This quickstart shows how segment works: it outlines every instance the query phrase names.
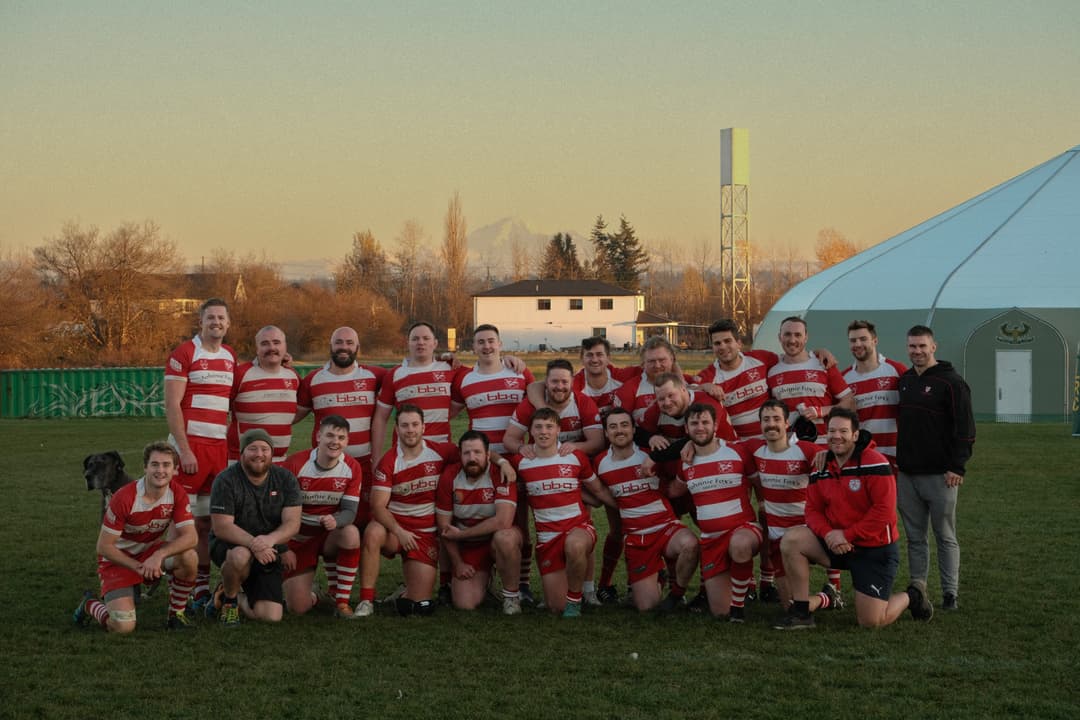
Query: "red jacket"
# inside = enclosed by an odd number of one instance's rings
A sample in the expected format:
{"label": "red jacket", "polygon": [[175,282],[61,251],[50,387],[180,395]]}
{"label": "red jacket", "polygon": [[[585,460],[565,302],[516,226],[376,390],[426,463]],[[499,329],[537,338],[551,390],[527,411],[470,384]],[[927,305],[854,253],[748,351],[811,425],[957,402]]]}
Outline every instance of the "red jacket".
{"label": "red jacket", "polygon": [[805,515],[807,526],[817,535],[822,538],[835,529],[842,530],[847,541],[855,546],[874,547],[888,545],[898,539],[895,480],[888,460],[876,450],[868,432],[860,431],[855,450],[843,467],[838,467],[834,455],[829,451],[825,471],[812,474],[806,496]]}

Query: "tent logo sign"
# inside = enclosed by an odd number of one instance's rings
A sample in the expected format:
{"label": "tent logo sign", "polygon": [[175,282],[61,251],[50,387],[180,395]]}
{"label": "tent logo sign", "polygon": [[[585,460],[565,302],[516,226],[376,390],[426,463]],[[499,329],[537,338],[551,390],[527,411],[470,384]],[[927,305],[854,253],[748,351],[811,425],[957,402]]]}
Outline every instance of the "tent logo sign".
{"label": "tent logo sign", "polygon": [[1029,336],[1031,328],[1027,323],[1022,323],[1018,325],[1011,325],[1008,323],[1003,323],[1000,327],[1001,334],[995,338],[1000,342],[1016,345],[1034,342],[1034,337]]}

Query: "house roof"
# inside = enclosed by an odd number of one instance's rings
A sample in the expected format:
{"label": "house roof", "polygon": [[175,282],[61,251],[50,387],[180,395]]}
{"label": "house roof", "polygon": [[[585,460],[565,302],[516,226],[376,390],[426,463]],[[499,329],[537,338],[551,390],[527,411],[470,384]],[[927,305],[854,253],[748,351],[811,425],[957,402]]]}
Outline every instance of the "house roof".
{"label": "house roof", "polygon": [[677,325],[678,321],[656,314],[645,311],[639,311],[635,322],[639,325],[666,325],[670,324]]}
{"label": "house roof", "polygon": [[572,296],[576,297],[593,296],[634,296],[640,293],[596,280],[577,280],[531,279],[519,281],[474,294],[473,297],[555,297]]}

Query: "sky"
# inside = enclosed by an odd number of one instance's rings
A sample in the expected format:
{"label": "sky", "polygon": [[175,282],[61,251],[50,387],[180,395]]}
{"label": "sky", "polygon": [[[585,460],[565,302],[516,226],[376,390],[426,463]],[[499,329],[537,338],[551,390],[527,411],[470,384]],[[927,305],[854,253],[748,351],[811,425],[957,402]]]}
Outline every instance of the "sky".
{"label": "sky", "polygon": [[285,261],[346,255],[354,232],[368,228],[388,248],[407,220],[416,220],[438,244],[448,199],[458,191],[470,231],[506,217],[521,218],[534,232],[588,231],[600,213],[613,225],[624,213],[649,246],[691,249],[719,241],[720,132],[733,126],[750,133],[750,240],[763,251],[787,247],[809,257],[819,228],[834,227],[861,246],[873,245],[1080,143],[1080,4],[1074,0],[1017,2],[557,2],[65,2],[0,0],[0,250],[38,246],[71,221],[107,231],[125,222],[155,221],[192,264],[219,247]]}

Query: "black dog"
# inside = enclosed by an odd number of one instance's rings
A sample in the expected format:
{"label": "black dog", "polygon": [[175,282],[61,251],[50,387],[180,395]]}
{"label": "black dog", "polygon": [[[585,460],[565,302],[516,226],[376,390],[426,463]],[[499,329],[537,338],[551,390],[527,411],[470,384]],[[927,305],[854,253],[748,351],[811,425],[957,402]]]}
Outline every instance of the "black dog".
{"label": "black dog", "polygon": [[124,470],[125,465],[121,456],[116,450],[101,453],[91,454],[84,459],[84,477],[86,481],[88,491],[100,490],[102,494],[101,509],[102,520],[109,502],[113,494],[125,485],[130,483],[134,480]]}

